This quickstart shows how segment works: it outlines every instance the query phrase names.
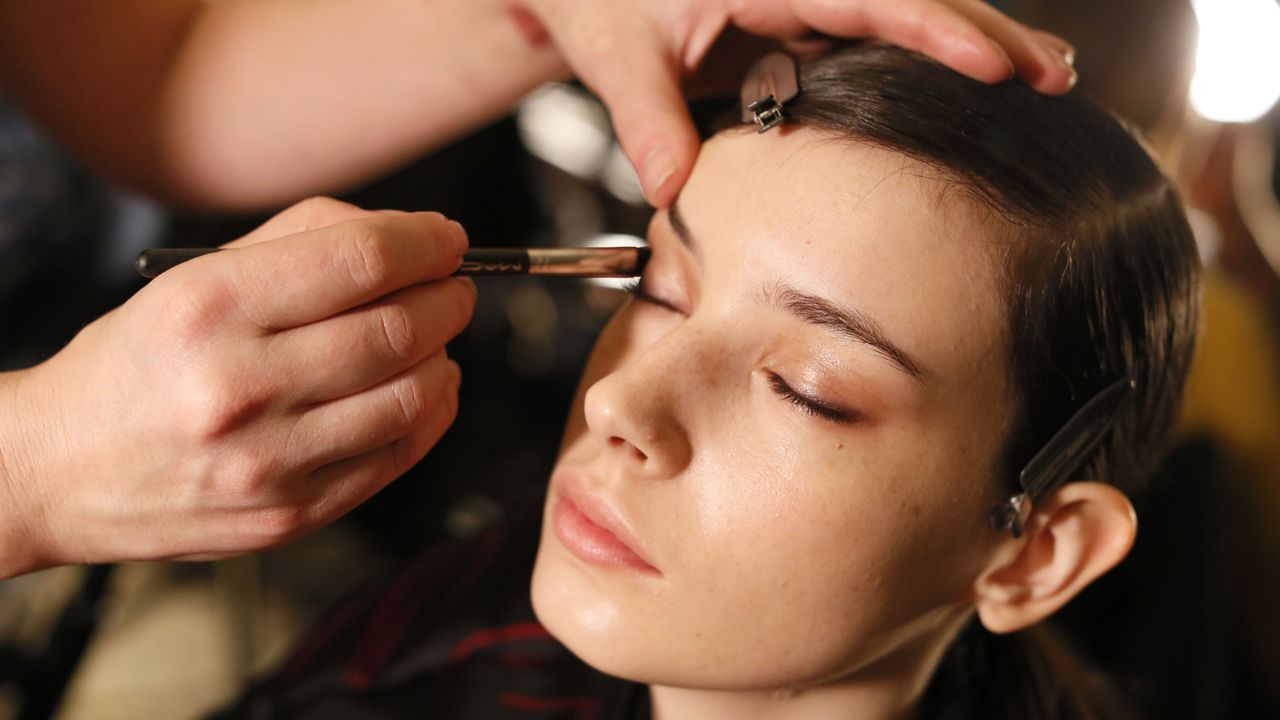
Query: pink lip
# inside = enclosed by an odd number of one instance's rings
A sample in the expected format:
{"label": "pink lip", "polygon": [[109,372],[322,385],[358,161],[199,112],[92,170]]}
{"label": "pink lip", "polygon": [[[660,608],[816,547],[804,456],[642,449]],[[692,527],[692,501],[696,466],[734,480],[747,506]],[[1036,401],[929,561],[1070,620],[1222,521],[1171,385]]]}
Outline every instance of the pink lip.
{"label": "pink lip", "polygon": [[551,520],[555,534],[562,544],[581,560],[595,565],[628,568],[654,574],[661,575],[660,571],[645,559],[638,549],[640,545],[623,516],[604,499],[591,493],[573,475],[563,475],[556,478],[559,482],[553,482],[556,496]]}

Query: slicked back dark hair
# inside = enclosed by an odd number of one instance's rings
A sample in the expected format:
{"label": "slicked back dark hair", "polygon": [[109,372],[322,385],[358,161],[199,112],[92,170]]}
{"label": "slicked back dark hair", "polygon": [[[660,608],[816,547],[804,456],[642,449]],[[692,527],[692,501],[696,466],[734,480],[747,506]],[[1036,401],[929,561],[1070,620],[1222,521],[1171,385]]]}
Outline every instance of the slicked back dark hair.
{"label": "slicked back dark hair", "polygon": [[1082,404],[1107,385],[1128,376],[1137,387],[1101,446],[1075,478],[1106,481],[1131,494],[1142,487],[1161,457],[1178,408],[1195,341],[1200,260],[1176,190],[1134,136],[1105,111],[1078,95],[1046,97],[1015,81],[991,86],[963,77],[926,58],[889,46],[862,46],[845,50],[801,67],[801,94],[786,106],[788,123],[811,127],[901,153],[932,168],[1003,218],[1015,232],[1001,267],[1007,297],[1008,353],[1016,413],[1009,425],[1004,450],[994,470],[1004,493],[1015,489],[1016,473]]}
{"label": "slicked back dark hair", "polygon": [[[1016,473],[1089,398],[1118,379],[1130,378],[1137,384],[1099,448],[1071,479],[1107,481],[1130,494],[1142,488],[1163,455],[1192,356],[1198,315],[1199,261],[1193,237],[1176,191],[1141,144],[1114,117],[1080,96],[1046,97],[1017,82],[989,85],[969,80],[926,58],[889,46],[864,45],[844,50],[800,67],[800,95],[786,105],[787,122],[891,150],[923,163],[998,216],[1009,231],[1005,251],[996,255],[1006,298],[1008,364],[1014,396],[1003,449],[992,468],[994,499],[1017,492]],[[1111,716],[1095,691],[1101,686],[1046,628],[1009,637],[992,637],[975,624],[964,632],[941,666],[922,709],[922,717],[1096,717]]]}

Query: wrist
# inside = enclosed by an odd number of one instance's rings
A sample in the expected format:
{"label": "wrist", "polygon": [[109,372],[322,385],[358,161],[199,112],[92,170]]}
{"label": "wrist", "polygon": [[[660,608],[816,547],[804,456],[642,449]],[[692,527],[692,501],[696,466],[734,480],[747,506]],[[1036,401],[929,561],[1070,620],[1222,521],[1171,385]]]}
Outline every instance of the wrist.
{"label": "wrist", "polygon": [[31,414],[32,408],[25,395],[25,386],[30,380],[31,369],[0,373],[0,578],[8,578],[56,565],[45,553],[44,511],[36,500],[35,488],[39,480],[37,443],[35,437],[43,423]]}

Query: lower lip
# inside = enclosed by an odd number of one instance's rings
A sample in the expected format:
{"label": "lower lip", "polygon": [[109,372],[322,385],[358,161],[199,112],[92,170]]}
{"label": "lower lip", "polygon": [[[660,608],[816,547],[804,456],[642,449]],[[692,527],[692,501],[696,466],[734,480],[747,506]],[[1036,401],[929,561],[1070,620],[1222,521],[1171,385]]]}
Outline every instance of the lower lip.
{"label": "lower lip", "polygon": [[657,573],[656,569],[645,561],[609,531],[593,522],[565,497],[559,497],[553,510],[552,524],[557,537],[562,544],[581,560],[594,565],[635,569],[651,573]]}

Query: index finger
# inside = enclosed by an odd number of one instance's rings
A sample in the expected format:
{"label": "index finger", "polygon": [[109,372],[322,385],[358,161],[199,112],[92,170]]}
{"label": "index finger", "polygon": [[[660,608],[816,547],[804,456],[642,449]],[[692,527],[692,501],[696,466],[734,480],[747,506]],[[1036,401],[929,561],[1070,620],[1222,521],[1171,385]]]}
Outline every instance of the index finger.
{"label": "index finger", "polygon": [[865,0],[859,3],[838,4],[819,0],[780,0],[788,5],[801,23],[826,34],[839,37],[874,37],[926,55],[969,77],[986,82],[997,82],[1016,74],[1038,91],[1054,94],[1066,92],[1074,85],[1075,75],[1066,52],[1055,47],[1061,42],[1047,42],[1036,33],[982,0]]}
{"label": "index finger", "polygon": [[961,73],[985,82],[997,82],[1009,78],[1014,72],[1014,66],[1006,50],[967,14],[939,0],[866,0],[856,3],[834,3],[821,0],[786,0],[799,20],[813,29],[828,35],[848,38],[873,37],[928,56]]}
{"label": "index finger", "polygon": [[220,279],[230,284],[242,313],[259,328],[278,330],[316,322],[408,286],[447,277],[457,269],[469,242],[461,226],[436,212],[373,215],[218,253],[225,258]]}

